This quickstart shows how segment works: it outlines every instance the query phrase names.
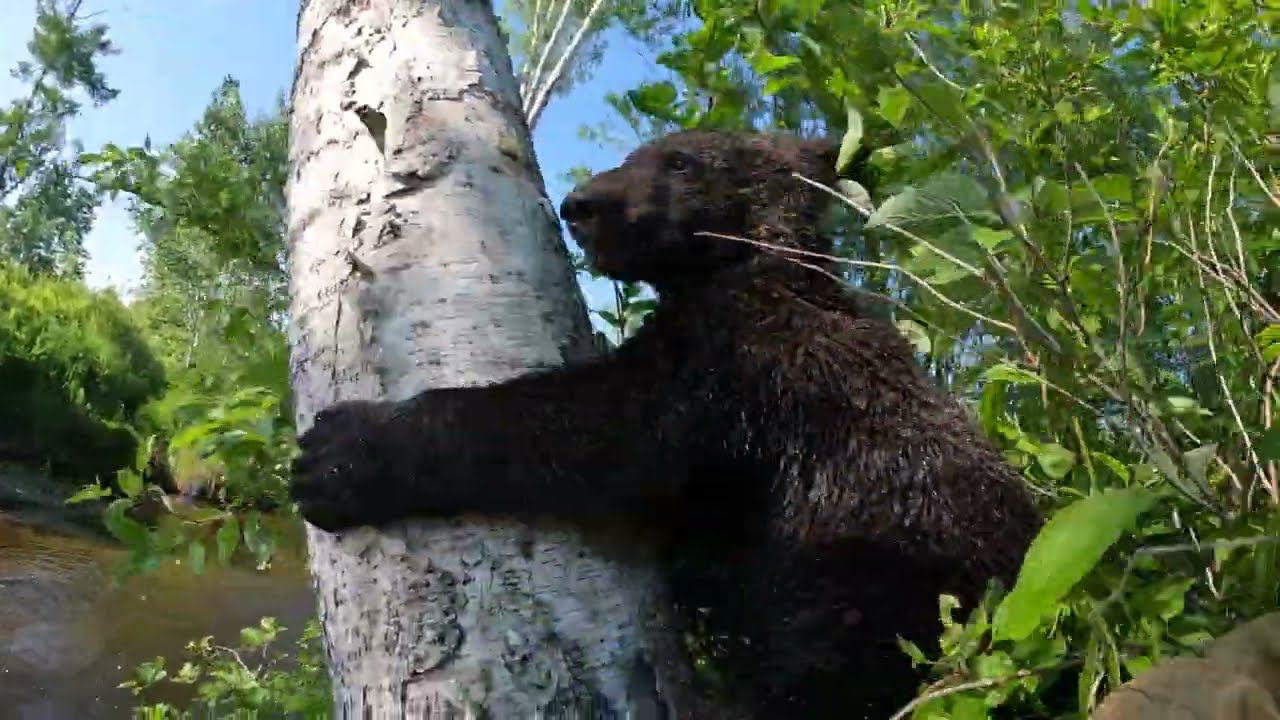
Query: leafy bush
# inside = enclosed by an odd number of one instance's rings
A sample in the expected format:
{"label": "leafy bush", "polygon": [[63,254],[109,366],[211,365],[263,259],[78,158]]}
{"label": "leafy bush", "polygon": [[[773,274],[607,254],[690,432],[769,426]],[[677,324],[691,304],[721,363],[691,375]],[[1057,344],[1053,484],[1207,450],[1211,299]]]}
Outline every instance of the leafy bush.
{"label": "leafy bush", "polygon": [[58,473],[107,474],[131,463],[136,443],[129,426],[141,405],[164,389],[165,374],[123,304],[109,291],[91,291],[79,282],[38,277],[12,264],[0,264],[0,454],[23,461],[44,463]]}
{"label": "leafy bush", "polygon": [[276,649],[274,644],[284,629],[271,618],[263,618],[257,626],[241,629],[238,647],[217,646],[210,635],[188,643],[187,650],[190,659],[171,675],[162,656],[142,664],[134,670],[134,678],[120,685],[142,698],[149,690],[161,685],[194,687],[199,700],[191,709],[183,710],[167,703],[142,704],[135,708],[135,716],[147,720],[183,720],[194,717],[219,717],[252,718],[256,717],[327,718],[331,712],[331,698],[317,621],[308,622],[292,653]]}
{"label": "leafy bush", "polygon": [[845,150],[872,145],[870,189],[848,181],[838,189],[850,211],[839,245],[852,284],[891,299],[897,319],[937,381],[972,402],[981,423],[1035,490],[1051,517],[1011,590],[996,589],[961,618],[950,597],[939,608],[946,627],[934,657],[906,648],[936,679],[902,718],[1087,717],[1101,696],[1166,657],[1193,651],[1206,640],[1280,603],[1280,294],[1280,69],[1275,32],[1280,12],[1246,0],[1195,0],[1177,3],[924,3],[913,0],[694,1],[697,24],[658,59],[672,77],[614,98],[615,106],[638,133],[681,127],[779,127],[843,138]]}

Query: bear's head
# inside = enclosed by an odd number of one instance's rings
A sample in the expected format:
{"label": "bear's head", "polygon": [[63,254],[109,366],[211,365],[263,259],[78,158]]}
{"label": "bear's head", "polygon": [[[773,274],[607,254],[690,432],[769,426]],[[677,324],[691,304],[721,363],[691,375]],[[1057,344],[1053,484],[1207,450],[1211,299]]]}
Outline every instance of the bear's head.
{"label": "bear's head", "polygon": [[757,245],[701,234],[710,233],[758,240],[766,236],[771,243],[818,252],[830,251],[830,243],[819,238],[816,227],[831,198],[823,190],[795,177],[796,173],[829,186],[835,183],[836,146],[825,140],[806,140],[791,135],[708,131],[684,131],[662,137],[633,151],[619,167],[598,174],[567,195],[560,212],[591,265],[600,272],[617,280],[649,282],[657,287],[709,280],[718,270],[739,264],[767,250]]}

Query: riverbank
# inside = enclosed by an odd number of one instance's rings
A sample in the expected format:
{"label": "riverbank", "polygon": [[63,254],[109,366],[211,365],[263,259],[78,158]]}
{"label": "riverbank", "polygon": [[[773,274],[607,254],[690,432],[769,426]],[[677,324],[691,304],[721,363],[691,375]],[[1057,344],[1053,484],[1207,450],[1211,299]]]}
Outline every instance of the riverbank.
{"label": "riverbank", "polygon": [[[177,558],[144,575],[113,583],[113,569],[125,551],[102,530],[102,501],[66,506],[62,501],[79,487],[50,480],[38,471],[0,465],[0,716],[7,718],[111,720],[132,718],[133,697],[118,686],[138,664],[163,655],[172,669],[182,665],[186,642],[211,634],[218,642],[234,642],[242,627],[253,625],[263,616],[274,616],[287,629],[280,642],[292,643],[316,610],[306,570],[303,541],[284,523],[272,523],[280,541],[270,570],[256,571],[248,561],[222,566],[211,561],[199,576]],[[176,696],[154,698],[181,703],[189,698]]]}
{"label": "riverbank", "polygon": [[105,539],[109,537],[102,523],[101,514],[106,505],[105,501],[97,500],[67,505],[65,499],[78,490],[79,486],[65,480],[51,477],[39,470],[12,463],[0,462],[0,509],[10,520],[60,533],[78,536],[88,536]]}

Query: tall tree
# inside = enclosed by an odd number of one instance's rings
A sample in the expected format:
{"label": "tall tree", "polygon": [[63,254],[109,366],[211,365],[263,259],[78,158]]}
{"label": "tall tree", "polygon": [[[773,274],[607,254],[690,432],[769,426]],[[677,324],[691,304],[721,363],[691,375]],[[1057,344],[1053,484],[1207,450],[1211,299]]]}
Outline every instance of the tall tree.
{"label": "tall tree", "polygon": [[214,93],[211,102],[192,130],[157,156],[135,154],[108,146],[101,156],[113,160],[102,174],[133,194],[133,218],[142,235],[144,276],[137,308],[171,364],[196,385],[218,392],[226,391],[226,383],[242,378],[237,371],[258,369],[270,355],[272,371],[269,385],[282,391],[287,374],[281,357],[285,350],[284,315],[288,302],[284,252],[284,188],[287,171],[287,120],[283,104],[257,119],[247,115],[236,79],[225,78]]}
{"label": "tall tree", "polygon": [[55,0],[38,0],[35,31],[27,47],[32,59],[20,62],[13,74],[27,85],[27,93],[0,109],[0,259],[15,260],[37,273],[80,277],[85,259],[83,241],[91,226],[98,193],[78,180],[78,163],[65,138],[66,124],[82,107],[75,95],[80,92],[96,105],[108,102],[117,94],[97,68],[98,59],[115,51],[102,24],[85,25],[79,14],[81,2],[60,3]]}
{"label": "tall tree", "polygon": [[[594,351],[589,326],[537,165],[506,46],[489,3],[460,0],[306,0],[300,9],[288,187],[295,412],[302,431],[322,407],[343,399],[402,399],[426,388],[496,382],[528,369],[574,360]],[[646,549],[606,532],[469,517],[450,521],[421,521],[333,536],[309,527],[308,538],[340,716],[441,717],[452,707],[467,717],[649,716],[644,709],[669,699],[684,672],[658,579]]]}

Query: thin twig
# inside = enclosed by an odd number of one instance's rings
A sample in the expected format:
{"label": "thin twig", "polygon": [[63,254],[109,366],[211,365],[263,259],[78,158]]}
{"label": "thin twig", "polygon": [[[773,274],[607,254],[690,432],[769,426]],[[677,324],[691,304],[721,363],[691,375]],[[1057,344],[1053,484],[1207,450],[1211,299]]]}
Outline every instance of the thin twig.
{"label": "thin twig", "polygon": [[[1248,320],[1240,309],[1233,293],[1228,291],[1224,295],[1229,306],[1239,322],[1247,340],[1249,349],[1254,356],[1260,360],[1261,355],[1252,339],[1253,334]],[[1206,202],[1206,219],[1205,224],[1206,244],[1215,263],[1222,264],[1218,256],[1210,227],[1210,208]],[[1231,208],[1233,207],[1235,198],[1234,185],[1236,166],[1233,165],[1228,187],[1228,199],[1226,211],[1229,220],[1234,226],[1234,219]],[[1239,265],[1235,270],[1238,275],[1247,278],[1248,274],[1247,266],[1244,261],[1243,249],[1241,244],[1238,255]],[[1223,255],[1230,256],[1225,247]],[[1217,154],[1215,153],[1214,160],[1216,165]]]}
{"label": "thin twig", "polygon": [[[1234,401],[1228,384],[1223,374],[1216,349],[1215,334],[1216,334],[1208,301],[1208,294],[1204,281],[1203,273],[1197,270],[1197,278],[1201,293],[1202,304],[1205,314],[1207,343],[1215,374],[1238,429],[1242,436],[1259,477],[1265,482],[1265,475]],[[1197,249],[1193,222],[1188,224],[1193,249]],[[1242,497],[1246,496],[1245,488],[1237,479],[1236,486]],[[1207,237],[1206,242],[1212,243]]]}
{"label": "thin twig", "polygon": [[[885,226],[921,245],[980,279],[985,279],[985,274],[982,270],[946,251],[925,239],[901,227],[888,222],[883,222]],[[798,173],[793,173],[793,176],[838,198],[854,209],[865,218],[870,218],[872,213],[869,209],[860,206],[834,188],[815,180],[806,177]]]}
{"label": "thin twig", "polygon": [[[1044,342],[1055,352],[1060,352],[1061,348],[1055,339],[1029,315],[1020,299],[1009,284],[998,261],[988,251],[987,256],[992,265],[990,274],[943,250],[927,240],[893,223],[885,221],[884,226],[931,251],[970,273],[993,290],[1004,295],[1021,319],[1034,328]],[[797,173],[793,173],[794,177],[840,200],[866,218],[870,218],[872,212],[867,208],[861,207],[850,198],[830,186]],[[1031,352],[1021,331],[1014,326],[1014,337],[1027,353]],[[967,223],[968,219],[959,208],[953,206],[953,212],[957,212],[960,218]]]}
{"label": "thin twig", "polygon": [[1126,584],[1139,558],[1187,552],[1202,552],[1207,550],[1230,549],[1280,542],[1280,536],[1272,535],[1261,535],[1204,542],[1197,541],[1190,543],[1184,543],[1143,547],[1136,549],[1130,557],[1120,579],[1111,593],[1096,606],[1096,611],[1099,612],[1122,596]]}
{"label": "thin twig", "polygon": [[1249,169],[1259,186],[1275,206],[1280,208],[1280,197],[1275,194],[1262,177],[1256,167],[1243,153],[1233,139],[1228,137],[1227,140],[1239,158]]}
{"label": "thin twig", "polygon": [[941,72],[928,58],[922,49],[914,38],[908,31],[903,34],[908,43],[917,56],[933,74],[946,84],[961,93],[965,92],[964,88]]}
{"label": "thin twig", "polygon": [[[1236,245],[1239,266],[1237,270],[1239,276],[1247,280],[1249,272],[1245,258],[1243,237],[1238,224],[1234,216],[1236,167],[1233,166],[1232,173],[1229,184],[1229,194],[1227,210],[1227,215]],[[1253,334],[1250,326],[1240,314],[1243,329],[1249,340],[1251,349],[1258,360],[1262,361],[1261,351],[1253,340]],[[1280,317],[1280,315],[1267,299],[1260,294],[1256,293],[1258,302],[1264,306],[1266,312],[1262,313],[1263,317],[1273,316]]]}
{"label": "thin twig", "polygon": [[1188,259],[1201,270],[1221,283],[1228,286],[1234,285],[1246,294],[1250,307],[1261,316],[1271,323],[1280,322],[1280,313],[1269,305],[1249,284],[1246,278],[1239,277],[1234,268],[1223,268],[1219,262],[1216,267],[1211,266],[1211,261],[1196,250],[1194,251],[1170,240],[1156,239],[1155,243],[1173,248]]}
{"label": "thin twig", "polygon": [[[1146,303],[1143,294],[1143,282],[1151,268],[1153,244],[1156,220],[1156,198],[1161,189],[1162,172],[1157,177],[1152,179],[1148,200],[1147,217],[1145,223],[1145,238],[1142,261],[1139,267],[1140,276],[1135,284],[1139,316],[1136,335],[1143,336],[1146,326]],[[1175,136],[1171,120],[1166,139],[1162,144],[1152,164],[1158,171],[1162,159],[1174,141]]]}
{"label": "thin twig", "polygon": [[1034,671],[1024,669],[1003,677],[991,678],[961,683],[928,691],[918,696],[892,716],[889,720],[901,720],[907,717],[917,708],[925,703],[935,699],[966,691],[983,689],[997,686],[1032,675]]}
{"label": "thin twig", "polygon": [[[900,272],[933,294],[946,305],[969,315],[979,320],[1004,329],[1015,334],[1018,329],[1012,325],[981,314],[949,298],[921,278],[897,265],[886,263],[858,260],[778,245],[742,237],[704,231],[698,235],[742,242],[771,250],[807,256],[859,267],[868,267]],[[816,266],[804,265],[824,274],[842,283],[847,284],[845,280]],[[885,298],[890,301],[899,304],[896,300]]]}
{"label": "thin twig", "polygon": [[[1280,358],[1277,358],[1271,365],[1267,373],[1264,385],[1264,397],[1263,420],[1265,429],[1270,430],[1273,424],[1272,409],[1276,377],[1280,369]],[[1269,460],[1267,464],[1267,479],[1266,486],[1273,504],[1280,507],[1280,471],[1275,460]]]}
{"label": "thin twig", "polygon": [[1123,250],[1115,223],[1107,204],[1096,189],[1090,178],[1079,163],[1075,163],[1075,168],[1096,202],[1101,206],[1115,254],[1118,278],[1120,334],[1117,342],[1119,351],[1122,388],[1125,394],[1126,413],[1132,413],[1132,396],[1131,381],[1128,371],[1128,280],[1123,255]]}

